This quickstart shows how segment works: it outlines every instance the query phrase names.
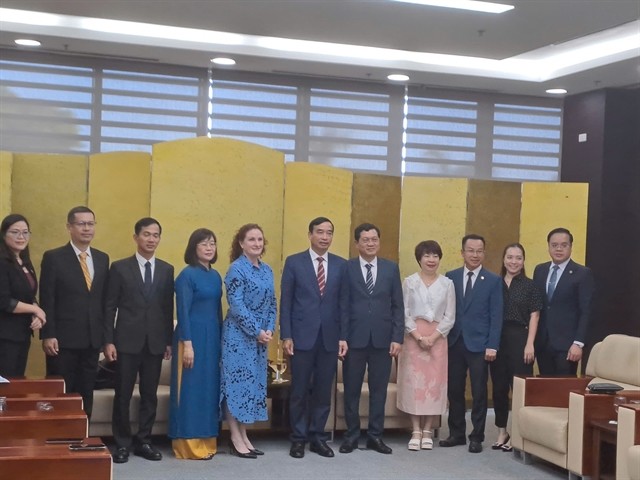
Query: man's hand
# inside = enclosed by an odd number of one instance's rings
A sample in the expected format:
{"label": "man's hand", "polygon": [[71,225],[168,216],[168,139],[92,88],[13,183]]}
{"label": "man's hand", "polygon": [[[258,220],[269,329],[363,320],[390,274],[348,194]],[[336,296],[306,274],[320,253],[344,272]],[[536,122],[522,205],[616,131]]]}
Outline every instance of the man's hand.
{"label": "man's hand", "polygon": [[106,344],[103,349],[103,351],[105,358],[109,361],[116,361],[117,359],[117,350],[114,344],[110,343],[111,344]]}
{"label": "man's hand", "polygon": [[402,348],[402,344],[395,342],[391,342],[390,347],[389,353],[391,357],[397,357],[400,352]]}
{"label": "man's hand", "polygon": [[59,349],[57,338],[48,338],[43,340],[42,347],[46,355],[51,356],[57,356]]}
{"label": "man's hand", "polygon": [[487,348],[485,351],[485,360],[489,362],[493,362],[496,358],[497,355],[497,351],[494,349]]}
{"label": "man's hand", "polygon": [[343,361],[348,351],[348,345],[347,341],[343,340],[340,340],[338,344],[338,358]]}
{"label": "man's hand", "polygon": [[568,352],[567,359],[568,361],[577,362],[581,360],[583,351],[578,345],[574,344],[572,344]]}
{"label": "man's hand", "polygon": [[293,356],[294,354],[294,344],[292,339],[284,339],[282,342],[282,346],[284,354],[288,356]]}
{"label": "man's hand", "polygon": [[172,349],[171,345],[167,345],[165,348],[165,351],[163,356],[164,360],[170,360],[172,356]]}

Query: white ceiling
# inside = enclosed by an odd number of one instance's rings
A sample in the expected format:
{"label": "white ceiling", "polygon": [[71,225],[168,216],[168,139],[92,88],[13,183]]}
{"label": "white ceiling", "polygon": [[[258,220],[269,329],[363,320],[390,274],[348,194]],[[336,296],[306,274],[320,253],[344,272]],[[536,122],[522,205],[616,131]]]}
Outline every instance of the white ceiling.
{"label": "white ceiling", "polygon": [[[565,87],[571,94],[607,87],[624,87],[637,88],[640,84],[640,48],[612,59],[584,64],[556,72],[553,79],[532,82],[531,77],[512,72],[508,75],[497,74],[492,68],[493,62],[512,58],[533,59],[581,42],[581,38],[591,35],[602,36],[624,29],[640,36],[640,0],[498,0],[515,5],[515,9],[499,15],[421,6],[381,0],[29,0],[2,0],[0,7],[85,17],[124,20],[257,36],[241,47],[219,43],[193,42],[146,37],[143,41],[132,35],[116,36],[99,32],[6,23],[0,18],[0,46],[14,49],[13,40],[19,35],[40,38],[44,50],[103,55],[154,62],[204,67],[210,66],[209,58],[219,54],[231,54],[238,62],[234,68],[240,70],[298,74],[381,81],[390,73],[405,73],[411,76],[410,84],[418,84],[541,96],[548,87]],[[425,52],[483,58],[490,68],[475,70],[437,65],[426,65],[400,59],[385,61],[375,58],[342,58],[326,55],[321,46],[313,53],[285,52],[256,47],[260,42],[259,37],[274,37],[377,47],[406,52]]]}

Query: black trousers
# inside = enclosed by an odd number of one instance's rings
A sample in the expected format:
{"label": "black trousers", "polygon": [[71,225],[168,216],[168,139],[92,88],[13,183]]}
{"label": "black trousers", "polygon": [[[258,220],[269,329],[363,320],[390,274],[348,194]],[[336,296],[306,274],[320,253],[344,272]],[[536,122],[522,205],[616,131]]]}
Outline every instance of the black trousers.
{"label": "black trousers", "polygon": [[487,410],[487,392],[488,370],[487,363],[484,357],[486,352],[471,352],[467,349],[461,335],[454,344],[448,347],[448,389],[449,411],[448,423],[451,436],[460,440],[465,439],[466,430],[465,411],[466,413],[465,396],[466,379],[468,370],[470,377],[473,403],[471,417],[473,428],[469,437],[470,441],[483,442]]}
{"label": "black trousers", "polygon": [[350,348],[344,361],[343,370],[345,417],[347,428],[344,439],[351,442],[357,441],[360,435],[360,421],[359,406],[362,386],[366,369],[368,369],[369,407],[369,415],[367,435],[372,438],[380,438],[384,430],[384,413],[392,362],[388,348],[379,349],[370,345],[365,348]]}
{"label": "black trousers", "polygon": [[[151,354],[146,346],[141,353],[133,354],[118,352],[118,359],[116,365],[115,393],[113,406],[112,423],[112,429],[115,442],[118,448],[130,448],[133,442],[137,445],[151,442],[151,431],[155,421],[157,404],[157,390],[161,371],[163,356]],[[139,378],[140,404],[139,409],[139,427],[134,439],[132,435],[130,423],[130,403],[138,374]]]}
{"label": "black trousers", "polygon": [[568,350],[562,351],[555,351],[548,346],[535,354],[541,375],[550,376],[575,376],[577,372],[578,362],[574,362],[567,360]]}
{"label": "black trousers", "polygon": [[7,339],[0,339],[0,375],[4,377],[21,377],[25,375],[29,349],[30,348],[31,338],[26,341],[19,342]]}
{"label": "black trousers", "polygon": [[60,348],[57,356],[46,356],[47,376],[63,376],[67,393],[78,393],[83,397],[84,410],[89,418],[91,417],[93,401],[93,392],[97,371],[99,355],[99,349],[89,348],[80,349]]}
{"label": "black trousers", "polygon": [[533,375],[533,364],[524,364],[524,351],[529,331],[525,326],[514,322],[508,322],[503,325],[500,346],[496,360],[489,365],[493,388],[493,399],[495,414],[495,425],[500,428],[506,428],[509,414],[509,393],[513,386],[513,375]]}
{"label": "black trousers", "polygon": [[325,427],[331,408],[331,401],[332,387],[336,372],[337,352],[329,352],[325,349],[320,331],[313,348],[307,351],[296,350],[294,342],[294,355],[290,358],[292,381],[289,400],[291,432],[291,441],[313,442],[327,440],[328,436],[325,432]]}

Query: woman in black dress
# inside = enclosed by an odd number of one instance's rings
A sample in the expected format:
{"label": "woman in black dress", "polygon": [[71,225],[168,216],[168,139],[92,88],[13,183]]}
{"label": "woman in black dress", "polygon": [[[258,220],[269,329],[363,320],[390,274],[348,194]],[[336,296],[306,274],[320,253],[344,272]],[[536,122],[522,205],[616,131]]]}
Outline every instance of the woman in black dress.
{"label": "woman in black dress", "polygon": [[510,436],[506,430],[509,411],[509,392],[512,388],[514,375],[532,375],[535,357],[534,342],[537,330],[540,312],[543,307],[543,297],[534,282],[526,276],[524,267],[525,249],[521,244],[515,243],[506,246],[503,253],[503,265],[500,273],[503,279],[504,313],[503,325],[499,350],[495,361],[490,364],[490,370],[493,386],[493,398],[495,413],[495,423],[499,430],[498,438],[491,448],[498,450],[511,451]]}
{"label": "woman in black dress", "polygon": [[37,281],[35,271],[30,260],[28,246],[31,232],[26,218],[18,214],[9,214],[0,225],[0,235],[2,239],[0,243],[0,375],[7,377],[15,377],[24,376],[33,331],[40,330],[46,321],[46,313],[36,304]]}

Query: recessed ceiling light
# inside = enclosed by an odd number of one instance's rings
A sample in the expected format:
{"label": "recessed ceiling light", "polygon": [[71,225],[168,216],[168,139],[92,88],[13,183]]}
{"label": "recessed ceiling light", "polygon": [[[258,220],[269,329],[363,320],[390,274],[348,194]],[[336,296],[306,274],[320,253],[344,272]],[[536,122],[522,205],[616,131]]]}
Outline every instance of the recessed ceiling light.
{"label": "recessed ceiling light", "polygon": [[407,75],[403,74],[391,74],[387,76],[388,80],[400,82],[405,82],[409,80],[411,78]]}
{"label": "recessed ceiling light", "polygon": [[30,39],[15,39],[14,43],[21,46],[25,46],[34,47],[41,46],[41,42],[36,40]]}
{"label": "recessed ceiling light", "polygon": [[215,64],[220,65],[231,66],[236,64],[236,62],[234,59],[226,57],[217,57],[211,59],[211,62]]}
{"label": "recessed ceiling light", "polygon": [[566,94],[567,92],[567,90],[562,88],[553,88],[551,89],[547,89],[545,93],[558,95]]}
{"label": "recessed ceiling light", "polygon": [[514,9],[515,7],[511,5],[488,2],[473,0],[391,0],[406,3],[411,3],[420,5],[441,7],[474,11],[497,14]]}

